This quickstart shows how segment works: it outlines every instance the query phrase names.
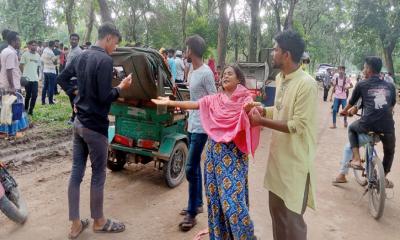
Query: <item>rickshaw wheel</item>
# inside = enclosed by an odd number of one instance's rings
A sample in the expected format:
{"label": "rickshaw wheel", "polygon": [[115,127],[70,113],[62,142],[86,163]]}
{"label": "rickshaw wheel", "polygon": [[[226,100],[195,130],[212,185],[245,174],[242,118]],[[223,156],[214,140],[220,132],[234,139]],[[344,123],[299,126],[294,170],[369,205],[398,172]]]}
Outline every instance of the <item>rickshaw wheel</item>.
{"label": "rickshaw wheel", "polygon": [[188,153],[188,149],[186,143],[182,142],[184,141],[179,141],[175,146],[171,154],[169,161],[165,162],[164,163],[163,170],[166,183],[170,188],[173,188],[179,185],[182,181],[185,175],[185,170]]}
{"label": "rickshaw wheel", "polygon": [[123,169],[126,162],[126,153],[125,153],[121,151],[109,150],[108,154],[107,167],[112,171],[120,171]]}

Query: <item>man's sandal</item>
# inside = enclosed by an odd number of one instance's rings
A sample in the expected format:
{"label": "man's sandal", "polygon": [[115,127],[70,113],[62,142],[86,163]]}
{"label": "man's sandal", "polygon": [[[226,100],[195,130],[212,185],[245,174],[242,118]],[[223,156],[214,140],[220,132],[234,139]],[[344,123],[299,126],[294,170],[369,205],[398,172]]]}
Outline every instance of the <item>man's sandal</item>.
{"label": "man's sandal", "polygon": [[184,219],[179,225],[180,230],[186,232],[190,230],[197,224],[197,220],[189,215],[186,215]]}
{"label": "man's sandal", "polygon": [[81,233],[87,228],[88,228],[89,224],[90,224],[89,219],[83,219],[85,220],[80,220],[81,222],[81,229],[75,236],[70,233],[69,232],[68,238],[70,239],[74,239],[78,238]]}
{"label": "man's sandal", "polygon": [[351,160],[348,165],[349,168],[352,168],[356,170],[364,170],[364,167],[362,166],[363,165],[353,164]]}
{"label": "man's sandal", "polygon": [[[196,210],[197,210],[197,214],[203,213],[204,211],[203,206],[198,206]],[[184,210],[183,208],[179,214],[185,216],[189,213],[188,212],[187,208],[184,208]]]}
{"label": "man's sandal", "polygon": [[119,233],[125,231],[125,227],[124,223],[118,222],[114,220],[108,219],[107,220],[105,224],[102,229],[98,230],[92,230],[96,233]]}

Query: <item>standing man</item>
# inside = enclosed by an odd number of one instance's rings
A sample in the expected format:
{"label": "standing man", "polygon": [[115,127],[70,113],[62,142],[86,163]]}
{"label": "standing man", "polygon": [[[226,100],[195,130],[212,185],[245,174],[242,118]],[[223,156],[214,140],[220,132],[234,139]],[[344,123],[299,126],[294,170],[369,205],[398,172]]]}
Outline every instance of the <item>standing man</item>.
{"label": "standing man", "polygon": [[[71,231],[69,235],[70,238],[76,238],[89,224],[89,219],[81,220],[79,212],[80,190],[80,185],[82,181],[86,167],[88,156],[91,162],[92,173],[90,195],[90,204],[91,216],[94,220],[93,228],[95,232],[106,233],[115,233],[125,231],[125,225],[118,221],[105,218],[103,211],[104,187],[106,176],[106,165],[108,154],[108,128],[109,124],[108,115],[110,108],[112,102],[118,99],[121,90],[129,88],[131,84],[131,75],[124,79],[117,87],[113,88],[111,84],[113,73],[113,60],[109,55],[115,50],[117,45],[121,39],[121,35],[114,25],[110,23],[105,23],[98,28],[98,39],[95,45],[72,60],[60,75],[58,81],[64,91],[74,93],[76,96],[75,104],[77,112],[77,116],[74,122],[73,151],[73,164],[68,189],[69,213],[69,218],[72,222]],[[70,81],[72,77],[77,77],[78,81],[78,87],[74,86]]]}
{"label": "standing man", "polygon": [[[338,69],[339,72],[333,76],[332,80],[333,90],[333,95],[334,99],[332,115],[333,119],[333,125],[329,128],[334,129],[337,127],[336,124],[336,120],[337,114],[341,105],[343,110],[345,108],[347,104],[348,90],[352,88],[353,86],[351,82],[350,78],[347,77],[345,71],[345,66],[339,66]],[[344,120],[344,126],[346,129],[348,124],[347,122],[347,118],[345,115]]]}
{"label": "standing man", "polygon": [[173,49],[169,49],[168,52],[168,65],[172,75],[172,79],[171,81],[175,87],[175,83],[177,75],[177,69],[175,61],[175,50]]}
{"label": "standing man", "polygon": [[[201,155],[208,137],[201,124],[199,112],[198,110],[192,110],[189,115],[188,126],[189,152],[186,168],[186,177],[189,183],[189,196],[187,209],[182,210],[181,214],[185,215],[184,220],[178,225],[182,231],[188,231],[194,227],[196,223],[196,215],[201,212],[203,212],[202,189]],[[211,70],[207,65],[203,63],[203,56],[206,50],[206,45],[204,39],[198,35],[190,36],[186,41],[187,49],[186,53],[192,64],[192,68],[188,75],[190,97],[190,101],[197,101],[203,97],[217,92],[213,74]]]}
{"label": "standing man", "polygon": [[54,86],[56,83],[56,66],[58,59],[58,57],[54,54],[53,50],[55,45],[55,41],[51,41],[47,44],[49,45],[43,51],[41,58],[41,60],[43,64],[43,71],[44,79],[42,91],[42,105],[46,105],[46,93],[48,97],[48,101],[49,105],[54,104],[53,98],[54,92]]}
{"label": "standing man", "polygon": [[325,76],[324,74],[323,83],[324,92],[323,97],[323,101],[325,101],[326,102],[328,97],[329,91],[331,87],[331,80],[332,78],[331,69],[327,69]]}
{"label": "standing man", "polygon": [[27,77],[28,83],[25,87],[26,91],[25,106],[25,112],[26,110],[30,116],[31,114],[32,116],[38,94],[38,82],[39,80],[38,69],[41,65],[40,59],[40,55],[36,52],[37,46],[37,42],[33,40],[28,42],[28,47],[29,51],[24,52],[21,58],[21,63],[23,70],[23,77]]}
{"label": "standing man", "polygon": [[316,81],[307,73],[303,71],[300,65],[300,61],[305,48],[305,43],[299,34],[293,31],[285,31],[278,34],[275,38],[275,44],[273,52],[273,62],[274,68],[278,68],[282,71],[276,76],[277,93],[274,106],[262,109],[263,118],[258,114],[252,114],[250,118],[253,125],[260,125],[272,129],[271,144],[264,185],[269,191],[269,208],[272,219],[273,235],[274,240],[307,240],[307,226],[303,218],[307,205],[314,209],[315,195],[314,160],[316,147],[317,123],[317,93],[318,89]]}
{"label": "standing man", "polygon": [[[83,51],[79,46],[79,42],[80,38],[78,34],[74,33],[73,32],[70,36],[70,44],[71,48],[69,52],[68,53],[66,60],[66,66],[67,66],[71,63],[73,59],[80,55]],[[71,106],[71,112],[72,110],[71,116],[68,122],[69,125],[73,124],[76,115],[74,109],[74,101],[75,95],[71,92],[66,92],[69,98]],[[75,76],[70,79],[72,85],[77,87],[77,79]]]}
{"label": "standing man", "polygon": [[185,65],[182,58],[182,51],[178,50],[176,52],[175,64],[176,66],[176,77],[175,82],[178,83],[182,84],[184,82],[185,72]]}
{"label": "standing man", "polygon": [[[60,61],[59,57],[60,58],[61,53],[60,46],[60,41],[58,40],[53,41],[55,42],[54,49],[53,47],[53,52],[56,57],[58,57],[58,61],[56,65],[56,79],[57,77],[60,72],[59,65]],[[54,88],[54,95],[59,95],[57,84],[55,81]]]}

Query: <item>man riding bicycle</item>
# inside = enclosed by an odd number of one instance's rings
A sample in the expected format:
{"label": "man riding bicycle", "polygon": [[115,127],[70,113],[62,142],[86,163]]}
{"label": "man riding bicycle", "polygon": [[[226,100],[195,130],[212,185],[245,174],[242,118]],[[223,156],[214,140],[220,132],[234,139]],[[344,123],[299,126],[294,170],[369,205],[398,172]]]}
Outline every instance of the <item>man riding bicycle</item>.
{"label": "man riding bicycle", "polygon": [[[370,132],[378,133],[383,145],[384,154],[383,163],[384,170],[386,176],[390,171],[393,160],[395,149],[395,132],[393,116],[393,108],[396,102],[396,91],[394,85],[381,80],[379,76],[382,66],[382,60],[378,57],[367,57],[365,60],[364,69],[363,71],[367,80],[361,81],[356,85],[349,103],[341,113],[344,117],[348,115],[351,108],[353,113],[357,111],[357,108],[353,108],[361,98],[363,111],[361,118],[350,125],[348,131],[350,144],[345,149],[340,173],[332,183],[342,183],[347,182],[345,177],[349,167],[363,171],[359,150],[360,145],[365,144],[369,140],[364,136]],[[393,187],[393,183],[386,179],[386,187]]]}

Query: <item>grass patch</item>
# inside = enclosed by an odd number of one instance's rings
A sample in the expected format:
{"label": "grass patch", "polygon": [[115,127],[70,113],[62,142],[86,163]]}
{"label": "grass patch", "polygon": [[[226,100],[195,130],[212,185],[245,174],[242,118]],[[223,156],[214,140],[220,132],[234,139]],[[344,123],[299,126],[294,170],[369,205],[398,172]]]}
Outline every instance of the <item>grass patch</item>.
{"label": "grass patch", "polygon": [[46,104],[45,106],[40,103],[40,95],[38,101],[33,112],[33,116],[30,116],[30,120],[33,124],[37,124],[44,125],[52,129],[67,129],[72,127],[66,124],[71,115],[71,108],[68,96],[63,92],[55,97],[57,103],[53,105]]}

